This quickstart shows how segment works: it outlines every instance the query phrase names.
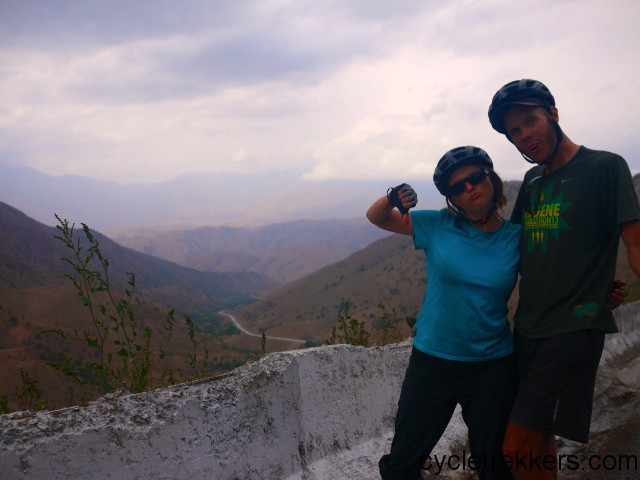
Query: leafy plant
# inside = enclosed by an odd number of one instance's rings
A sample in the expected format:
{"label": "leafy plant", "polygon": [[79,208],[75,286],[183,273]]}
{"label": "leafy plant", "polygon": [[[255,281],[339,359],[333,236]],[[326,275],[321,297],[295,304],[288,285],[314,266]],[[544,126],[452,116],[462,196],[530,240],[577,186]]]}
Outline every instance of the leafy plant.
{"label": "leafy plant", "polygon": [[363,346],[370,346],[372,339],[375,344],[385,345],[391,343],[397,343],[404,339],[401,328],[401,321],[393,307],[390,312],[384,303],[380,302],[378,306],[382,313],[378,320],[370,330],[367,330],[366,323],[355,318],[350,314],[351,303],[347,301],[342,303],[338,315],[337,324],[332,329],[330,337],[326,339],[325,344],[332,344],[342,343]]}
{"label": "leafy plant", "polygon": [[19,406],[21,410],[32,410],[37,411],[46,409],[46,402],[44,399],[42,389],[38,386],[38,382],[30,377],[27,371],[21,369],[20,372],[23,386],[21,391],[15,393],[19,402]]}
{"label": "leafy plant", "polygon": [[197,346],[201,343],[196,340],[194,324],[192,320],[187,316],[185,319],[187,326],[187,332],[193,349],[188,354],[188,364],[191,368],[191,381],[204,376],[207,374],[208,354],[208,350],[206,346],[204,348],[204,357],[200,371],[196,368],[198,364],[197,359]]}
{"label": "leafy plant", "polygon": [[378,305],[382,312],[381,318],[380,318],[377,329],[380,333],[380,340],[382,345],[399,342],[403,340],[402,332],[400,326],[401,321],[400,321],[394,308],[392,308],[390,313],[384,303],[380,302]]}
{"label": "leafy plant", "polygon": [[[83,307],[88,310],[91,326],[88,330],[65,332],[58,328],[53,328],[43,332],[56,335],[66,341],[80,341],[86,347],[96,352],[95,361],[79,362],[62,350],[58,361],[48,361],[47,364],[69,377],[80,386],[90,384],[98,386],[103,393],[114,390],[125,384],[131,392],[142,392],[153,387],[153,360],[164,360],[167,356],[166,349],[173,335],[175,322],[175,310],[169,310],[164,326],[164,343],[157,353],[152,352],[151,342],[153,335],[152,329],[138,320],[132,305],[136,286],[135,274],[131,272],[126,273],[127,281],[122,294],[118,295],[114,292],[109,270],[109,261],[103,254],[99,243],[87,225],[82,223],[84,239],[74,237],[74,225],[56,215],[58,234],[55,238],[63,242],[71,253],[70,257],[61,260],[71,266],[72,272],[64,274],[72,283]],[[194,322],[185,316],[186,329],[193,348],[187,354],[187,363],[190,369],[190,380],[207,374],[208,350],[204,347],[204,359],[199,362],[198,349],[200,342],[196,339]],[[160,386],[175,383],[177,378],[184,379],[181,371],[165,368],[160,377]]]}
{"label": "leafy plant", "polygon": [[9,406],[9,399],[7,395],[5,394],[0,394],[0,414],[5,414],[13,412],[13,411]]}
{"label": "leafy plant", "polygon": [[[44,398],[42,389],[38,386],[38,382],[30,377],[27,371],[20,369],[20,373],[22,382],[22,386],[19,391],[17,387],[15,391],[15,396],[18,402],[18,408],[21,410],[32,410],[37,411],[46,409],[47,404]],[[8,394],[0,394],[0,414],[7,414],[15,411],[10,406]]]}
{"label": "leafy plant", "polygon": [[365,322],[352,317],[350,313],[350,302],[346,301],[341,306],[338,314],[337,325],[333,327],[331,335],[325,342],[330,345],[340,343],[362,346],[369,346],[369,341],[370,333],[365,326]]}

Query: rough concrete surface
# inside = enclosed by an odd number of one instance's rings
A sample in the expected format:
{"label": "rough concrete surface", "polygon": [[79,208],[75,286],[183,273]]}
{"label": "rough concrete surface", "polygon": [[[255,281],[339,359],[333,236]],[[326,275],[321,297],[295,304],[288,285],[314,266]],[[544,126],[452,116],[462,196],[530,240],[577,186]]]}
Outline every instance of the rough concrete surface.
{"label": "rough concrete surface", "polygon": [[635,480],[640,479],[640,309],[640,302],[618,307],[615,313],[620,332],[607,337],[596,381],[590,439],[587,445],[560,439],[559,454],[576,455],[579,460],[579,466],[576,470],[566,469],[560,472],[560,478],[567,480]]}
{"label": "rough concrete surface", "polygon": [[410,341],[393,346],[365,348],[341,345],[269,354],[259,361],[247,364],[225,376],[163,388],[152,393],[108,395],[86,406],[39,413],[23,412],[0,416],[0,476],[4,479],[103,479],[306,479],[377,478],[377,458],[387,449],[391,439],[397,399],[411,347]]}
{"label": "rough concrete surface", "polygon": [[[369,348],[340,345],[269,354],[259,361],[247,364],[224,376],[163,388],[150,393],[108,395],[86,406],[46,412],[21,412],[0,416],[0,477],[7,480],[38,479],[97,479],[338,480],[378,479],[377,460],[390,446],[398,396],[411,348],[411,341],[395,345]],[[618,442],[619,448],[639,456],[640,363],[637,359],[640,351],[640,327],[637,313],[639,305],[632,305],[615,312],[623,333],[607,337],[594,402],[593,436],[597,441],[589,447],[565,443],[560,450],[565,453],[595,451],[605,442]],[[458,451],[465,446],[466,429],[457,410],[446,432],[433,453],[439,455]],[[425,478],[470,478],[470,472],[450,472],[441,475],[425,472]],[[595,477],[564,475],[560,478],[639,478],[637,470],[624,476],[602,475]]]}

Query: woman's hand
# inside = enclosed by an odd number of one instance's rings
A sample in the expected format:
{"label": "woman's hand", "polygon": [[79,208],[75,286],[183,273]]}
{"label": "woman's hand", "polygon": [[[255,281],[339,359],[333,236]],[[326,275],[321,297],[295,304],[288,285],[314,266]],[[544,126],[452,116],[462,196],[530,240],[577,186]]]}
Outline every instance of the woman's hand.
{"label": "woman's hand", "polygon": [[395,187],[387,190],[387,197],[390,203],[400,211],[405,225],[409,225],[409,216],[408,211],[417,205],[417,193],[409,184],[403,183]]}

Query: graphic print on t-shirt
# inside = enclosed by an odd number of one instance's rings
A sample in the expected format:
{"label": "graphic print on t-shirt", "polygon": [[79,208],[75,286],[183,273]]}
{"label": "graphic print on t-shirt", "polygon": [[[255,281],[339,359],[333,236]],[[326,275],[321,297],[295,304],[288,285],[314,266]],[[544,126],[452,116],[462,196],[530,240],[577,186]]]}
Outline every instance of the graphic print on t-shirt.
{"label": "graphic print on t-shirt", "polygon": [[574,203],[563,201],[564,192],[560,192],[557,196],[553,196],[555,182],[552,181],[540,190],[534,189],[531,195],[538,195],[538,198],[530,198],[533,213],[525,212],[524,219],[525,241],[527,245],[527,253],[538,247],[546,254],[550,235],[556,242],[559,238],[561,230],[568,230],[572,227],[563,219],[563,215]]}

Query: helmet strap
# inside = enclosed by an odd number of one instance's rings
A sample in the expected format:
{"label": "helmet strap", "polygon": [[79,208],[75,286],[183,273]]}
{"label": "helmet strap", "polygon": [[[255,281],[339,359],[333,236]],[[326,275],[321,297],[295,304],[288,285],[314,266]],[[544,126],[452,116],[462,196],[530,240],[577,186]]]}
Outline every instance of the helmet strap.
{"label": "helmet strap", "polygon": [[479,224],[482,225],[486,225],[489,221],[496,210],[495,205],[492,205],[491,209],[488,211],[487,215],[479,219],[474,220],[464,217],[465,221],[470,224],[475,225]]}
{"label": "helmet strap", "polygon": [[485,216],[479,219],[470,219],[465,216],[465,211],[461,208],[454,204],[450,200],[448,196],[446,199],[447,205],[450,211],[458,218],[463,220],[467,223],[471,225],[478,225],[476,224],[485,225],[488,223],[492,216],[496,211],[495,203],[493,203],[491,207]]}

